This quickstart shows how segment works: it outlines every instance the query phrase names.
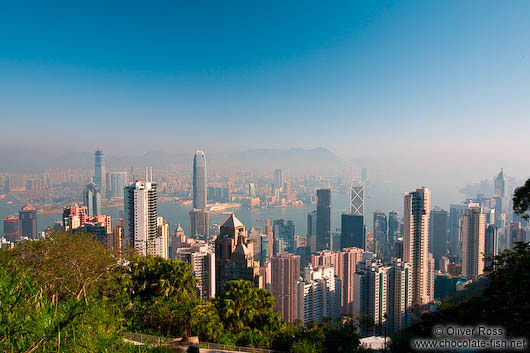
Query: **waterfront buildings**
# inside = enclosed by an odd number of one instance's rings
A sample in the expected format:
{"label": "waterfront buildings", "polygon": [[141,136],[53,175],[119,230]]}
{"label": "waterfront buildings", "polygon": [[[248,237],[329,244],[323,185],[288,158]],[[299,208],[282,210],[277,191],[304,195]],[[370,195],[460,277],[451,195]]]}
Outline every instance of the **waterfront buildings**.
{"label": "waterfront buildings", "polygon": [[97,150],[95,153],[95,165],[94,182],[96,186],[98,191],[103,194],[105,194],[106,190],[105,181],[106,172],[105,171],[105,165],[104,154],[102,150]]}
{"label": "waterfront buildings", "polygon": [[95,183],[90,183],[85,186],[83,193],[83,198],[84,206],[86,206],[87,212],[86,210],[88,216],[91,217],[101,214],[101,193]]}
{"label": "waterfront buildings", "polygon": [[205,155],[203,151],[197,151],[194,156],[193,167],[193,209],[206,210],[207,202],[207,169]]}
{"label": "waterfront buildings", "polygon": [[19,211],[20,231],[20,236],[27,237],[31,239],[37,239],[37,211],[34,206],[27,202]]}
{"label": "waterfront buildings", "polygon": [[128,185],[128,176],[127,172],[114,172],[110,173],[110,197],[115,198],[123,198],[123,192],[124,188]]}
{"label": "waterfront buildings", "polygon": [[193,236],[204,237],[204,239],[208,239],[210,214],[207,210],[207,169],[205,155],[203,151],[197,151],[194,156],[193,167],[193,188],[192,192],[193,200],[193,209],[189,211],[190,221],[190,235]]}
{"label": "waterfront buildings", "polygon": [[8,216],[4,221],[3,225],[4,227],[4,233],[3,233],[6,240],[10,242],[14,242],[18,240],[19,238],[19,218],[14,216]]}
{"label": "waterfront buildings", "polygon": [[317,189],[316,227],[316,251],[319,251],[327,249],[332,249],[331,228],[331,189]]}

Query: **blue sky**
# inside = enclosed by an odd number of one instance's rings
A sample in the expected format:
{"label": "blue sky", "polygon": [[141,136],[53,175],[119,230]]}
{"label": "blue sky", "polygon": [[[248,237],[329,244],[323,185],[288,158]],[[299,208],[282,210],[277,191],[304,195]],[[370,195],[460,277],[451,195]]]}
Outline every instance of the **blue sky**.
{"label": "blue sky", "polygon": [[223,150],[271,147],[276,148],[325,146],[343,157],[380,157],[395,154],[445,159],[466,150],[482,160],[504,157],[530,147],[528,136],[530,125],[530,1],[454,1],[216,1],[90,2],[1,2],[0,7],[0,117],[4,131],[0,147],[32,146],[52,149],[91,150],[102,145],[109,154],[131,154],[157,149],[173,152],[189,152],[198,148]]}

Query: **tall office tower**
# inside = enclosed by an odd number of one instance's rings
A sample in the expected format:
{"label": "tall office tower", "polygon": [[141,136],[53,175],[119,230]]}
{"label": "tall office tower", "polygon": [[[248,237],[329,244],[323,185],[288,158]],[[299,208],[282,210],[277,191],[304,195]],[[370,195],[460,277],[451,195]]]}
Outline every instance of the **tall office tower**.
{"label": "tall office tower", "polygon": [[296,303],[297,297],[297,283],[300,277],[300,256],[289,254],[280,254],[271,258],[271,278],[270,291],[276,300],[275,309],[281,313],[284,320],[289,323],[294,322],[297,317],[297,307]]}
{"label": "tall office tower", "polygon": [[256,197],[256,188],[254,183],[249,183],[248,188],[248,196],[251,197]]}
{"label": "tall office tower", "polygon": [[440,267],[440,261],[441,257],[447,256],[447,249],[448,219],[448,213],[440,208],[436,208],[431,211],[430,220],[430,252],[432,253],[435,260],[435,265],[438,270]]}
{"label": "tall office tower", "polygon": [[526,232],[521,222],[514,222],[509,224],[508,244],[508,248],[512,250],[514,249],[517,242],[526,242]]}
{"label": "tall office tower", "polygon": [[319,252],[316,254],[311,256],[311,263],[312,267],[330,266],[334,267],[336,275],[340,281],[341,289],[341,310],[343,314],[353,314],[353,300],[354,295],[353,274],[355,273],[357,263],[363,260],[364,250],[355,247],[344,249],[338,252],[334,252],[327,250]]}
{"label": "tall office tower", "polygon": [[294,224],[291,220],[285,221],[283,218],[278,220],[274,220],[273,225],[273,236],[275,240],[279,239],[283,239],[286,243],[286,248],[287,252],[294,253],[296,249],[295,241],[294,236],[295,238],[295,228]]}
{"label": "tall office tower", "polygon": [[14,242],[18,240],[19,236],[19,221],[18,217],[12,216],[8,216],[4,221],[4,237],[10,242]]}
{"label": "tall office tower", "polygon": [[317,218],[316,223],[316,250],[319,251],[327,249],[332,249],[331,228],[331,189],[317,189],[317,205],[316,214]]}
{"label": "tall office tower", "polygon": [[390,211],[388,215],[388,234],[389,240],[394,244],[401,235],[400,232],[400,224],[399,213],[396,211]]}
{"label": "tall office tower", "polygon": [[387,325],[388,314],[387,310],[388,302],[388,273],[390,270],[390,266],[385,266],[380,263],[374,263],[367,261],[358,264],[358,269],[354,275],[354,288],[355,292],[353,306],[354,317],[362,316],[368,319],[364,322],[361,322],[360,328],[363,335],[381,334],[383,332],[375,332],[374,328],[382,329],[382,327]]}
{"label": "tall office tower", "polygon": [[220,228],[220,233],[215,242],[216,280],[216,293],[223,293],[225,283],[232,280],[245,280],[252,281],[256,286],[260,286],[259,273],[259,262],[254,260],[253,253],[252,242],[248,240],[247,233],[243,224],[232,213]]}
{"label": "tall office tower", "polygon": [[87,216],[92,217],[101,214],[101,193],[98,189],[96,183],[89,183],[85,188],[83,192],[83,199],[84,205],[87,209]]}
{"label": "tall office tower", "polygon": [[269,250],[269,238],[266,234],[262,234],[260,237],[261,246],[260,262],[260,266],[262,266],[269,260],[272,255],[272,254]]}
{"label": "tall office tower", "polygon": [[484,265],[486,267],[491,267],[491,260],[488,259],[488,257],[497,255],[499,253],[498,248],[498,231],[496,226],[491,224],[486,228],[485,237],[485,241],[484,254],[485,258]]}
{"label": "tall office tower", "polygon": [[333,266],[326,266],[314,268],[310,266],[305,268],[305,273],[303,281],[298,281],[297,296],[297,318],[306,325],[310,322],[321,322],[324,317],[334,320],[338,319],[340,315],[340,285],[339,280],[335,273]]}
{"label": "tall office tower", "polygon": [[207,204],[207,169],[205,155],[203,151],[196,151],[194,156],[193,169],[193,209],[206,210]]}
{"label": "tall office tower", "polygon": [[127,172],[113,172],[111,173],[110,174],[110,196],[114,198],[123,198],[123,190],[128,184],[128,176]]}
{"label": "tall office tower", "polygon": [[364,216],[365,204],[365,188],[363,183],[354,179],[350,186],[350,190],[349,194],[350,200],[349,202],[350,206],[350,214],[361,216]]}
{"label": "tall office tower", "polygon": [[268,247],[268,257],[267,259],[273,256],[274,244],[273,227],[272,220],[268,218],[265,221],[265,233],[268,239],[267,243]]}
{"label": "tall office tower", "polygon": [[105,179],[106,174],[105,167],[104,154],[102,150],[96,150],[95,155],[95,168],[94,181],[96,185],[98,191],[103,194],[106,192]]}
{"label": "tall office tower", "polygon": [[482,209],[477,203],[470,203],[468,208],[462,217],[462,237],[462,275],[467,278],[474,279],[483,274],[484,266],[485,238],[485,215],[482,211]]}
{"label": "tall office tower", "polygon": [[448,235],[449,253],[454,261],[459,262],[461,254],[461,241],[460,236],[461,222],[461,218],[464,212],[468,206],[464,204],[450,204],[449,225],[449,237]]}
{"label": "tall office tower", "polygon": [[413,277],[413,289],[412,294],[414,305],[422,305],[431,302],[434,298],[429,294],[434,291],[430,287],[433,282],[429,277],[430,272],[428,247],[429,241],[429,227],[431,196],[429,188],[421,187],[412,192],[406,193],[404,197],[404,223],[403,246],[403,261],[411,264]]}
{"label": "tall office tower", "polygon": [[497,197],[503,198],[505,197],[506,189],[506,178],[503,172],[503,171],[502,167],[501,170],[497,176],[496,176],[494,184],[494,195]]}
{"label": "tall office tower", "polygon": [[312,253],[316,252],[316,228],[317,212],[315,211],[310,211],[312,212],[308,213],[307,220],[307,239],[309,243],[310,247],[310,252]]}
{"label": "tall office tower", "polygon": [[281,193],[283,186],[284,182],[283,175],[283,170],[281,169],[278,169],[274,170],[274,190],[279,190]]}
{"label": "tall office tower", "polygon": [[387,250],[388,245],[387,236],[387,221],[386,214],[381,211],[375,211],[373,217],[373,227],[375,246],[375,251],[377,255],[381,258],[385,260],[389,257],[389,250]]}
{"label": "tall office tower", "polygon": [[26,237],[33,239],[37,239],[37,211],[34,206],[27,202],[19,211],[20,229],[20,235]]}
{"label": "tall office tower", "polygon": [[180,248],[176,250],[176,258],[185,262],[191,264],[193,276],[195,277],[197,281],[196,285],[199,293],[199,297],[203,300],[208,300],[215,297],[216,291],[216,278],[215,253],[210,250],[207,245],[198,245],[188,248]]}
{"label": "tall office tower", "polygon": [[138,181],[131,184],[124,189],[124,236],[128,241],[128,245],[136,250],[141,254],[146,255],[148,247],[157,235],[157,184],[152,182]]}
{"label": "tall office tower", "polygon": [[190,221],[190,235],[193,237],[202,237],[207,241],[209,234],[210,212],[206,210],[193,209],[189,211]]}
{"label": "tall office tower", "polygon": [[360,215],[346,214],[345,213],[341,215],[341,234],[340,238],[341,242],[341,248],[344,249],[354,247],[362,249],[366,249],[365,228],[363,223],[364,217]]}

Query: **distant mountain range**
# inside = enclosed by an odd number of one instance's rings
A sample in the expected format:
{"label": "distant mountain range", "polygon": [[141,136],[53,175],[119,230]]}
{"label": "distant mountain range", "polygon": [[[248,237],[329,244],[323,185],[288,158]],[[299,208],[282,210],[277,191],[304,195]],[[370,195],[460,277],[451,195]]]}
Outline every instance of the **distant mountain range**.
{"label": "distant mountain range", "polygon": [[[294,148],[288,149],[254,149],[243,151],[236,151],[221,153],[205,151],[208,165],[211,169],[242,168],[263,171],[281,168],[294,173],[323,172],[327,173],[343,166],[344,162],[332,152],[325,148],[320,147],[311,149]],[[54,156],[42,151],[26,149],[12,149],[3,151],[0,155],[0,172],[23,173],[39,172],[49,169],[92,169],[94,164],[94,157],[92,152],[72,152]],[[106,167],[110,170],[135,168],[143,168],[149,165],[155,169],[172,170],[192,170],[193,153],[187,154],[175,154],[159,151],[152,151],[139,156],[118,157],[110,155],[105,156]]]}

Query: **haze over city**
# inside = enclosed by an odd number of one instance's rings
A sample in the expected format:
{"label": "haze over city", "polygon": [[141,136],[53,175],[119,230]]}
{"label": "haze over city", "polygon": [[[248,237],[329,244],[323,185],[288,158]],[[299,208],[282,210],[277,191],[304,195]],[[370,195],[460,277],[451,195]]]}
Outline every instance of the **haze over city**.
{"label": "haze over city", "polygon": [[[503,348],[528,341],[528,284],[518,278],[529,270],[530,140],[530,1],[345,1],[330,2],[265,1],[139,2],[0,2],[0,217],[4,223],[0,242],[0,325],[11,329],[0,332],[0,351],[78,351],[80,336],[88,351],[148,352],[164,344],[199,350],[199,343],[215,349],[250,351],[257,346],[279,352],[320,352],[409,351],[416,337],[438,340],[434,325],[483,325],[502,328],[509,336]],[[68,318],[75,306],[83,317],[57,324],[57,308]],[[13,328],[37,327],[24,338]],[[37,310],[55,306],[55,315]]]}

